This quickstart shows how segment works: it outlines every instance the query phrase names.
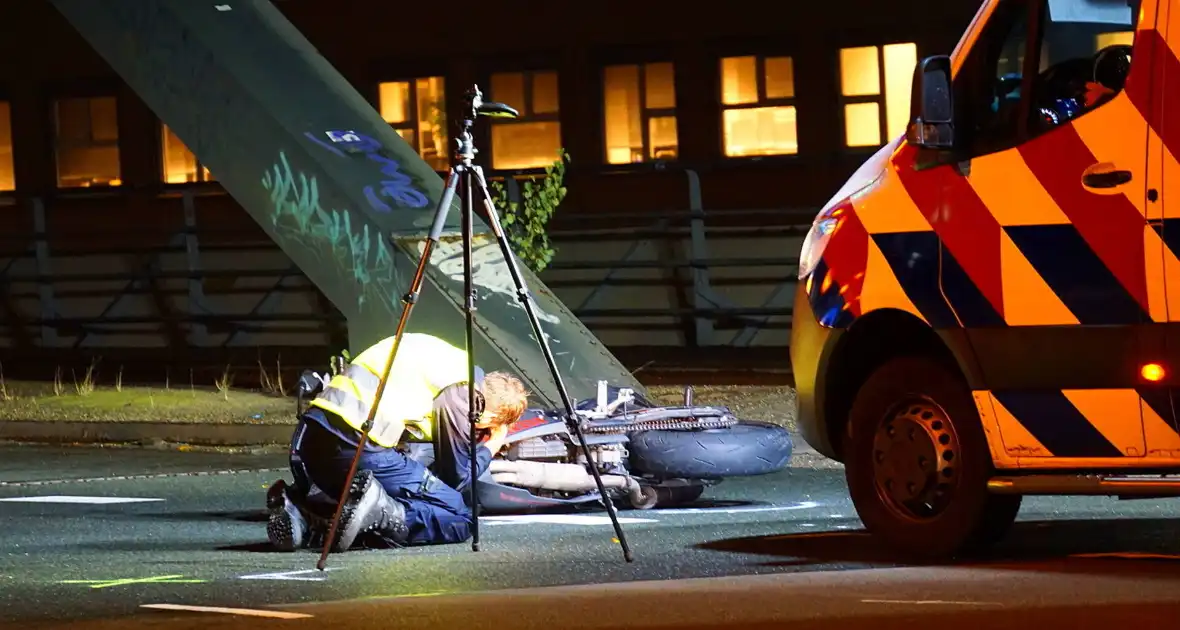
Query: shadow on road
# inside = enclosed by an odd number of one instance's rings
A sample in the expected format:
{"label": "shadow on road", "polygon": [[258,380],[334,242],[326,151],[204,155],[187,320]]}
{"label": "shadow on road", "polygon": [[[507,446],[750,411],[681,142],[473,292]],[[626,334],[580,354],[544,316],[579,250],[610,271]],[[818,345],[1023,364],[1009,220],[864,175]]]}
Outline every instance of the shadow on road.
{"label": "shadow on road", "polygon": [[[1064,521],[1024,521],[1016,523],[1006,538],[983,555],[961,559],[948,565],[995,565],[1017,569],[1035,566],[1037,570],[1047,569],[1047,562],[1069,559],[1075,568],[1081,562],[1110,564],[1114,559],[1084,557],[1110,554],[1148,554],[1139,558],[1129,555],[1128,559],[1156,559],[1174,570],[1180,562],[1180,537],[1176,536],[1177,521],[1173,519],[1093,519]],[[861,531],[822,532],[723,539],[695,545],[698,549],[778,558],[760,565],[786,567],[836,563],[850,563],[880,566],[915,566],[919,564],[887,549],[879,540]]]}
{"label": "shadow on road", "polygon": [[146,516],[172,520],[212,520],[221,521],[230,520],[244,522],[265,523],[268,519],[268,513],[263,509],[256,510],[229,512],[221,511],[199,512],[163,512],[156,514],[147,514]]}

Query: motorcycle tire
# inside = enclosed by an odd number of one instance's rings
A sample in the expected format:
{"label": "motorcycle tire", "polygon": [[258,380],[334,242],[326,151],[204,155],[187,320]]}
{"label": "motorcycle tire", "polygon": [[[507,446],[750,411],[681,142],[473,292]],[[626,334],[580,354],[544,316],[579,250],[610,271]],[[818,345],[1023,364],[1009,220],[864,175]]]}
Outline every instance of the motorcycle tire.
{"label": "motorcycle tire", "polygon": [[787,467],[793,452],[793,442],[786,428],[769,423],[744,421],[728,428],[686,431],[676,430],[652,430],[631,434],[628,446],[631,470],[636,474],[649,475],[661,478],[680,478],[714,480],[730,477],[762,475],[779,471]]}

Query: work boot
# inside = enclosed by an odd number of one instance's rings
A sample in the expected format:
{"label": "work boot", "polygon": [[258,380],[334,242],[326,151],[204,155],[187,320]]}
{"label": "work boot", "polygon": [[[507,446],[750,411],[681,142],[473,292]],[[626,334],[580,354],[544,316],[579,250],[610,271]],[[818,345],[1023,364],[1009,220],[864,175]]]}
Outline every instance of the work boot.
{"label": "work boot", "polygon": [[404,507],[388,495],[370,470],[361,470],[353,479],[349,489],[348,497],[342,511],[337,537],[333,547],[335,551],[344,551],[349,549],[361,534],[373,532],[396,545],[404,544],[408,536]]}
{"label": "work boot", "polygon": [[303,546],[308,528],[307,522],[299,508],[288,496],[286,482],[282,478],[270,486],[267,492],[268,521],[267,526],[268,539],[275,548],[284,551],[291,551]]}

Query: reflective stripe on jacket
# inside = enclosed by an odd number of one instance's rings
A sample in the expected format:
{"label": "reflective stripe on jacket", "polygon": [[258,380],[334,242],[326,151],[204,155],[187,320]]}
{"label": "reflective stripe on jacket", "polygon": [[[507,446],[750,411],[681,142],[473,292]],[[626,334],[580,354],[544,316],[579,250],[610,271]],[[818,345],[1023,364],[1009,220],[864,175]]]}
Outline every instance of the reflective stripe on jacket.
{"label": "reflective stripe on jacket", "polygon": [[[396,446],[401,436],[400,424],[411,434],[413,440],[429,442],[433,439],[431,416],[434,398],[446,386],[467,381],[467,352],[436,337],[418,333],[405,333],[399,346],[369,437],[375,444],[389,448]],[[354,359],[341,373],[333,377],[324,390],[310,404],[337,415],[359,433],[368,416],[394,340],[389,337],[368,348]],[[482,371],[477,368],[477,385],[482,379]]]}

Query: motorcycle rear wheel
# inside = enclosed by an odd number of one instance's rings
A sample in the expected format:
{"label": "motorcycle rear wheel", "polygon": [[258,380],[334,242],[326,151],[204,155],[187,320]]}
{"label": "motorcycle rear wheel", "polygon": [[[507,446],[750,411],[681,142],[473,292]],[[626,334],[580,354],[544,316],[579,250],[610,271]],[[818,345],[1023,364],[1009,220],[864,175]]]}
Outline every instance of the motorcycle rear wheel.
{"label": "motorcycle rear wheel", "polygon": [[744,421],[728,428],[700,430],[651,430],[632,434],[627,448],[630,454],[630,469],[635,474],[652,476],[658,478],[678,478],[716,480],[729,477],[762,475],[779,471],[787,467],[793,452],[793,443],[787,428],[764,422]]}

